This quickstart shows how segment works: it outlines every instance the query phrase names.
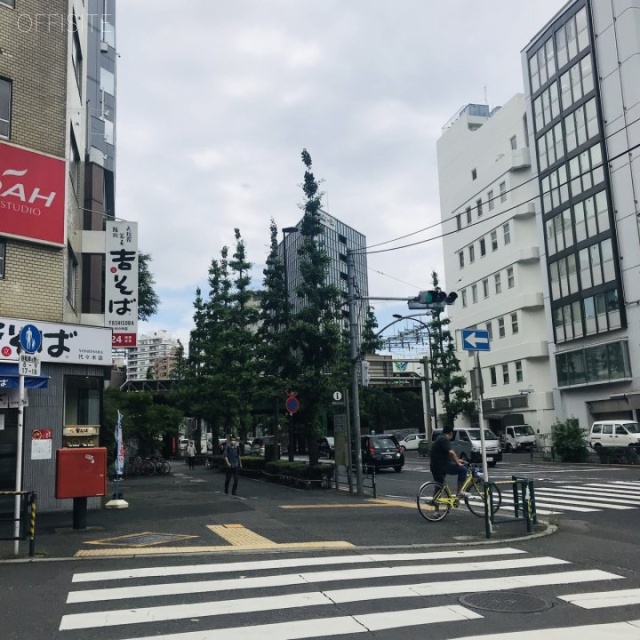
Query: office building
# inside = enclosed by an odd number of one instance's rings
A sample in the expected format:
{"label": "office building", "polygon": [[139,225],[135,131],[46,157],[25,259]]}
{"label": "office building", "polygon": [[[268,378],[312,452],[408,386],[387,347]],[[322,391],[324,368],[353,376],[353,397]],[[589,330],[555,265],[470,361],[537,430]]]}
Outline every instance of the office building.
{"label": "office building", "polygon": [[[105,147],[113,117],[102,112],[102,104],[114,105],[115,83],[102,78],[100,68],[115,74],[113,2],[102,0],[0,0],[0,32],[3,38],[0,56],[0,289],[0,490],[15,490],[17,459],[22,453],[23,471],[20,489],[37,492],[39,510],[70,509],[71,502],[55,499],[55,453],[58,448],[98,444],[104,382],[111,368],[112,329],[105,328],[104,300],[105,220],[113,216],[113,146]],[[21,330],[30,326],[37,336],[35,354],[41,363],[41,374],[25,376],[27,406],[23,414],[23,447],[18,440],[18,350]],[[104,117],[104,137],[95,137],[101,112]],[[99,89],[93,80],[104,79]]]}
{"label": "office building", "polygon": [[[327,283],[335,286],[341,291],[344,302],[343,315],[346,325],[348,321],[347,296],[348,287],[347,272],[347,249],[354,251],[355,282],[356,296],[368,297],[368,282],[366,248],[366,237],[351,227],[325,212],[321,211],[321,221],[323,228],[322,236],[318,238],[330,260],[327,272]],[[296,290],[301,283],[300,260],[297,249],[301,246],[302,238],[299,232],[285,233],[283,241],[279,245],[279,255],[282,260],[286,252],[286,268],[289,297],[293,313],[297,313],[302,307],[304,301],[296,295]],[[366,316],[366,310],[369,305],[367,300],[357,300],[358,336],[361,332],[363,320]],[[300,228],[302,220],[295,227]]]}
{"label": "office building", "polygon": [[127,381],[151,379],[157,380],[162,379],[169,379],[176,360],[176,352],[178,345],[178,340],[172,338],[167,331],[162,330],[139,336],[137,346],[128,350],[127,365]]}
{"label": "office building", "polygon": [[536,184],[542,201],[538,215],[547,325],[556,414],[561,421],[575,416],[585,429],[594,419],[619,418],[640,418],[640,277],[640,221],[637,214],[640,183],[637,158],[640,141],[640,40],[640,0],[611,1],[576,0],[568,3],[536,34],[522,52],[530,143],[538,174]]}
{"label": "office building", "polygon": [[[524,96],[518,93],[502,107],[491,110],[486,105],[470,104],[462,108],[445,126],[437,144],[437,153],[444,250],[445,279],[447,290],[459,293],[455,305],[447,307],[451,334],[455,335],[462,372],[469,381],[469,390],[477,391],[471,381],[475,354],[462,348],[461,333],[463,329],[487,330],[490,340],[490,350],[479,354],[484,392],[483,409],[485,424],[499,434],[509,424],[530,424],[539,433],[548,433],[555,418],[551,388],[543,299],[543,287],[536,225],[537,199],[528,144],[528,127]],[[471,419],[461,415],[458,420],[462,424]]]}

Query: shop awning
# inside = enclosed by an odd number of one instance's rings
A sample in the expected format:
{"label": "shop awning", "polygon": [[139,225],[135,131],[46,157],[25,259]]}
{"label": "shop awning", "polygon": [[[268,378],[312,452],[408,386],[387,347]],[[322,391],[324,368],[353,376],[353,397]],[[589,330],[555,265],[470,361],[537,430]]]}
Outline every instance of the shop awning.
{"label": "shop awning", "polygon": [[[19,371],[17,363],[0,363],[0,392],[4,389],[15,389],[19,388]],[[40,376],[24,376],[25,388],[31,389],[44,388],[48,387],[49,376],[42,375]]]}

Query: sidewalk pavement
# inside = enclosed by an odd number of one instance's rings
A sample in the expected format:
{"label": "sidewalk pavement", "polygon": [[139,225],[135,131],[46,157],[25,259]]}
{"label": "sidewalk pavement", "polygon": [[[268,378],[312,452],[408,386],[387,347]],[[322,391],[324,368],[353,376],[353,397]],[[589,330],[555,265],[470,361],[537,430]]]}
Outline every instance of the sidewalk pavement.
{"label": "sidewalk pavement", "polygon": [[[413,500],[361,497],[337,490],[303,490],[241,476],[237,496],[224,495],[224,474],[202,466],[190,470],[181,462],[174,462],[169,476],[133,477],[121,481],[121,492],[129,507],[122,509],[89,509],[85,529],[73,529],[72,504],[69,500],[68,511],[36,514],[35,558],[95,558],[168,554],[297,551],[383,547],[390,548],[499,543],[504,541],[531,537],[523,521],[497,524],[489,541],[486,536],[484,520],[473,516],[464,506],[453,511],[441,522],[431,524],[421,517]],[[29,541],[20,541],[20,556],[14,556],[14,542],[0,541],[0,560],[28,559]],[[542,535],[553,532],[553,527],[540,522],[532,535]],[[115,487],[109,482],[109,494],[102,503],[110,501]]]}

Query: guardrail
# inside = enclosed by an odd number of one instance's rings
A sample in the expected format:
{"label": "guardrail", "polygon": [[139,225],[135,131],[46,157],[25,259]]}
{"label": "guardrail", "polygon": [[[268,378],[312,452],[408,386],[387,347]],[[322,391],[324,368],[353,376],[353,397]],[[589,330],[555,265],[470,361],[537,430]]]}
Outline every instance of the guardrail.
{"label": "guardrail", "polygon": [[[355,493],[357,485],[356,470],[354,466],[346,465],[342,465],[335,463],[334,477],[335,487],[336,491],[347,490],[351,493]],[[375,466],[363,465],[363,489],[372,489],[373,499],[377,498],[376,479]]]}
{"label": "guardrail", "polygon": [[[33,557],[35,554],[36,511],[36,493],[28,491],[0,491],[0,496],[20,496],[21,501],[19,521],[19,536],[0,537],[0,540],[11,540],[16,541],[29,539],[29,556]],[[10,512],[0,512],[0,522],[6,523],[8,522],[13,523],[13,529],[15,529],[16,520],[13,508]]]}
{"label": "guardrail", "polygon": [[[485,532],[488,539],[492,537],[493,524],[497,524],[521,521],[525,523],[527,532],[530,533],[537,522],[537,517],[535,501],[534,483],[532,479],[524,478],[519,478],[513,475],[511,480],[507,480],[485,483],[484,487],[485,493]],[[512,485],[513,499],[514,517],[507,518],[503,517],[497,518],[493,513],[493,502],[492,485]]]}

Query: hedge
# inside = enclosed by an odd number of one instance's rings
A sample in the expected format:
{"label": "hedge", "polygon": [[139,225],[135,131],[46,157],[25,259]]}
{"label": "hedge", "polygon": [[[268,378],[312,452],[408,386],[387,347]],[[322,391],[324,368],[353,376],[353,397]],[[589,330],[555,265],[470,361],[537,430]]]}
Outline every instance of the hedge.
{"label": "hedge", "polygon": [[640,457],[636,448],[628,446],[626,447],[606,447],[600,446],[595,448],[597,454],[599,459],[602,464],[612,464],[616,463],[634,465],[640,464]]}

